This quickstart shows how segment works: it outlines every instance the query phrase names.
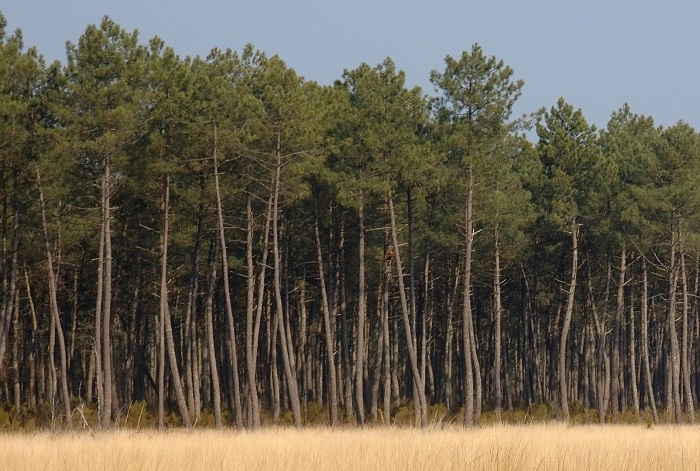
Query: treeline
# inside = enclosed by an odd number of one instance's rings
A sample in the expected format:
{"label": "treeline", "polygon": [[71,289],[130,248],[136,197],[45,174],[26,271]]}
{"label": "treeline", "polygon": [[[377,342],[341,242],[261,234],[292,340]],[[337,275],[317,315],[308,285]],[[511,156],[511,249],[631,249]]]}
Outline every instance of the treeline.
{"label": "treeline", "polygon": [[655,421],[693,422],[700,388],[700,251],[698,226],[700,137],[687,123],[662,128],[625,106],[613,113],[606,130],[598,130],[564,99],[533,117],[538,140],[534,145],[523,135],[526,121],[510,119],[523,85],[508,66],[476,45],[431,74],[434,97],[408,87],[392,61],[345,71],[332,87],[299,78],[283,61],[247,46],[240,52],[213,50],[207,58],[180,58],[157,37],[146,44],[105,17],[100,26],[89,26],[76,44],[68,44],[66,63],[45,64],[36,49],[25,49],[20,32],[9,34],[0,20],[0,226],[1,233],[0,402],[16,415],[44,410],[54,425],[78,427],[84,407],[96,411],[102,429],[117,423],[137,400],[148,406],[161,427],[174,417],[190,428],[209,412],[216,423],[252,428],[290,418],[297,427],[308,423],[310,411],[321,406],[329,424],[391,422],[408,406],[417,425],[425,426],[436,403],[471,426],[487,411],[499,420],[504,410],[527,410],[544,403],[566,421],[572,411],[593,410],[600,421],[619,421],[622,413],[647,414]]}

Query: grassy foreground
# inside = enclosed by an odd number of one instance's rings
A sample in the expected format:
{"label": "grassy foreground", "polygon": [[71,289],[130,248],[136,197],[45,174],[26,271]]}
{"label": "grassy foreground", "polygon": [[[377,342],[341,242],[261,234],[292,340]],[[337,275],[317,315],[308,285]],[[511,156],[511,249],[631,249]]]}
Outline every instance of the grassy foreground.
{"label": "grassy foreground", "polygon": [[700,427],[681,427],[587,426],[571,427],[553,424],[528,426],[494,426],[465,430],[458,428],[421,430],[389,428],[328,430],[324,429],[267,429],[257,432],[217,431],[194,431],[146,432],[122,431],[99,434],[52,434],[48,433],[0,435],[0,469],[25,470],[207,470],[383,470],[556,470],[667,470],[700,469]]}

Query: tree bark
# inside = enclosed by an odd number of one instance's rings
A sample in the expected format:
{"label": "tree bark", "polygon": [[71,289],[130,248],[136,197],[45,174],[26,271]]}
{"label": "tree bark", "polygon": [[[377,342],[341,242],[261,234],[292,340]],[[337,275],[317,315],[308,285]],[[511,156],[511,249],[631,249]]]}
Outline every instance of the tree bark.
{"label": "tree bark", "polygon": [[[56,274],[53,263],[53,255],[49,238],[44,196],[41,187],[41,179],[38,167],[36,171],[37,179],[37,185],[39,189],[42,224],[47,260],[48,283],[49,283],[50,310],[58,339],[58,343],[60,362],[61,389],[65,416],[68,429],[72,429],[70,398],[68,387],[68,377],[67,356],[64,335],[59,312],[57,297],[57,289]],[[49,353],[53,356],[53,351]]]}
{"label": "tree bark", "polygon": [[500,251],[498,235],[498,225],[497,223],[494,232],[494,252],[495,256],[494,275],[494,311],[495,316],[494,337],[494,373],[495,413],[497,422],[501,420],[502,404],[502,386],[501,381],[502,347],[501,342],[502,338],[501,325],[502,306],[501,291]]}
{"label": "tree bark", "polygon": [[243,424],[238,363],[235,329],[231,297],[228,276],[228,261],[226,240],[225,235],[221,194],[220,189],[218,165],[218,136],[217,127],[215,123],[214,128],[214,150],[213,154],[215,186],[217,205],[218,233],[222,258],[222,274],[226,311],[229,329],[229,338],[231,353],[231,367],[233,383],[234,409],[236,425],[242,429]]}
{"label": "tree bark", "polygon": [[472,322],[471,289],[472,261],[473,244],[474,240],[473,217],[473,201],[474,181],[473,170],[470,165],[468,172],[468,187],[465,208],[465,250],[464,273],[463,300],[462,330],[463,350],[463,356],[465,368],[465,381],[466,379],[464,399],[465,407],[464,426],[469,427],[474,426],[474,410],[475,406],[474,389],[474,371],[472,357],[472,338],[471,334]]}
{"label": "tree bark", "polygon": [[322,307],[328,372],[328,382],[330,421],[331,428],[338,425],[338,410],[337,387],[334,352],[335,340],[331,328],[330,310],[325,282],[325,275],[319,228],[318,215],[314,214],[314,228],[317,251],[317,259],[319,274],[319,280],[321,292],[321,303]]}
{"label": "tree bark", "polygon": [[647,396],[650,407],[652,411],[652,416],[655,424],[659,424],[659,420],[654,392],[653,379],[651,373],[649,353],[649,343],[648,296],[648,281],[646,259],[643,257],[642,276],[641,315],[641,331],[642,353],[642,358]]}
{"label": "tree bark", "polygon": [[680,265],[683,303],[682,306],[682,340],[681,359],[682,379],[685,398],[686,410],[689,423],[694,425],[695,421],[695,413],[694,400],[691,386],[691,382],[689,360],[689,330],[688,326],[689,308],[689,293],[687,275],[685,260],[685,254],[681,250],[680,257]]}
{"label": "tree bark", "polygon": [[358,212],[359,238],[358,254],[359,258],[358,279],[358,315],[356,331],[356,347],[355,351],[356,355],[355,367],[356,375],[355,383],[356,401],[356,418],[359,426],[363,426],[365,421],[364,398],[364,385],[363,381],[364,367],[365,335],[364,337],[366,317],[366,292],[365,269],[365,229],[364,206],[364,195],[360,189]]}
{"label": "tree bark", "polygon": [[168,361],[176,395],[176,399],[183,423],[186,427],[190,428],[191,424],[188,411],[180,375],[178,369],[174,338],[170,316],[167,271],[168,244],[169,242],[169,217],[170,207],[169,203],[170,193],[170,177],[167,173],[164,179],[163,206],[163,228],[161,236],[161,265],[160,316],[164,319],[165,335],[165,340],[168,356]]}
{"label": "tree bark", "polygon": [[427,406],[425,392],[422,386],[423,382],[420,373],[418,362],[416,347],[412,333],[410,322],[410,314],[403,279],[403,271],[400,254],[393,201],[393,197],[389,194],[388,203],[389,207],[392,242],[395,254],[394,258],[397,274],[398,287],[402,310],[410,366],[413,376],[413,380],[414,386],[417,390],[420,409],[420,426],[423,428],[427,427]]}
{"label": "tree bark", "polygon": [[614,423],[619,421],[620,407],[620,395],[621,391],[620,380],[621,368],[620,370],[621,338],[621,331],[622,317],[624,310],[624,289],[626,273],[626,247],[623,241],[620,258],[620,262],[619,277],[617,293],[617,305],[613,328],[613,339],[611,369],[611,390],[610,394],[612,419]]}
{"label": "tree bark", "polygon": [[289,348],[287,334],[281,287],[282,268],[280,250],[278,217],[279,209],[279,198],[282,162],[281,147],[281,134],[277,134],[275,179],[273,190],[273,205],[272,210],[273,218],[272,222],[273,238],[274,278],[274,291],[279,332],[282,349],[282,356],[289,398],[294,418],[296,428],[302,427],[302,419],[298,387],[295,369],[291,357],[295,353]]}
{"label": "tree bark", "polygon": [[216,257],[213,257],[211,265],[208,280],[206,304],[205,310],[208,354],[211,378],[216,428],[220,430],[222,426],[221,399],[220,383],[219,379],[214,336],[213,311],[213,301],[215,288],[216,274]]}
{"label": "tree bark", "polygon": [[680,356],[676,326],[677,280],[678,269],[677,256],[677,243],[675,223],[675,214],[674,217],[674,223],[671,232],[671,250],[668,270],[669,284],[669,294],[667,324],[670,347],[669,356],[671,379],[671,397],[667,398],[668,402],[673,404],[673,413],[676,424],[681,422],[680,370]]}
{"label": "tree bark", "polygon": [[566,305],[565,316],[561,334],[559,350],[559,382],[561,406],[564,420],[568,422],[570,418],[567,395],[566,360],[566,345],[572,317],[574,305],[578,266],[578,237],[579,227],[574,216],[571,226],[572,253],[571,264],[571,273]]}

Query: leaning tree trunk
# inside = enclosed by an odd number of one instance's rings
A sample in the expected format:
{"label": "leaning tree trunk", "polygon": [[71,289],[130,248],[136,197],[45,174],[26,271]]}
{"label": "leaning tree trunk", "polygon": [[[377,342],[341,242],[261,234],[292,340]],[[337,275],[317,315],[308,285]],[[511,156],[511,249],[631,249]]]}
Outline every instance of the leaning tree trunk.
{"label": "leaning tree trunk", "polygon": [[[315,213],[314,222],[314,227],[317,250],[317,259],[319,274],[319,280],[321,291],[321,302],[323,314],[323,319],[326,349],[326,353],[328,364],[328,384],[330,419],[330,423],[331,427],[335,427],[338,423],[338,409],[337,386],[334,351],[335,341],[331,329],[330,310],[325,282],[325,276],[319,229],[318,217]],[[314,203],[314,213],[316,208]]]}
{"label": "leaning tree trunk", "polygon": [[567,295],[567,302],[564,321],[561,334],[559,350],[559,386],[560,390],[562,414],[565,421],[570,419],[567,395],[566,364],[566,345],[572,317],[573,313],[578,266],[578,227],[575,216],[572,221],[571,230],[572,246],[571,273],[569,287]]}
{"label": "leaning tree trunk", "polygon": [[275,179],[273,187],[272,225],[273,237],[274,281],[274,294],[276,306],[276,316],[278,320],[278,324],[284,370],[287,383],[287,389],[296,428],[302,427],[302,418],[298,386],[297,380],[291,357],[294,353],[289,347],[285,322],[285,314],[281,289],[281,282],[282,268],[280,251],[278,214],[279,210],[279,198],[282,162],[281,161],[281,134],[277,134]]}
{"label": "leaning tree trunk", "polygon": [[163,228],[161,236],[161,278],[160,301],[160,316],[164,319],[165,335],[165,340],[168,356],[168,360],[175,390],[177,402],[183,423],[187,428],[191,427],[187,405],[178,368],[169,308],[167,280],[167,264],[169,233],[169,217],[170,175],[165,175],[163,199]]}
{"label": "leaning tree trunk", "polygon": [[[50,310],[53,317],[55,327],[58,338],[58,342],[60,361],[61,390],[63,398],[67,427],[72,429],[70,398],[68,389],[67,370],[67,356],[65,342],[62,325],[60,319],[57,297],[57,287],[56,276],[53,265],[53,255],[49,240],[44,197],[41,187],[41,180],[38,167],[36,171],[39,192],[43,232],[46,252],[50,302]],[[49,353],[53,356],[53,351]]]}
{"label": "leaning tree trunk", "polygon": [[217,206],[218,233],[222,258],[222,273],[226,311],[228,321],[231,355],[234,403],[236,424],[239,428],[243,428],[239,373],[238,370],[238,362],[234,321],[231,297],[228,276],[228,261],[223,216],[222,201],[220,189],[218,166],[218,137],[216,123],[214,126],[214,151],[213,155],[214,167],[214,175]]}
{"label": "leaning tree trunk", "polygon": [[212,388],[216,428],[220,430],[222,426],[221,399],[220,383],[219,379],[214,336],[213,313],[213,304],[216,276],[216,257],[213,257],[210,269],[208,280],[207,294],[205,312],[206,323],[207,341]]}
{"label": "leaning tree trunk", "polygon": [[694,400],[691,385],[689,358],[689,330],[688,326],[689,302],[689,295],[687,275],[684,253],[680,253],[680,264],[683,302],[682,307],[683,311],[682,316],[682,338],[681,361],[683,384],[683,388],[685,397],[686,409],[689,423],[695,424],[695,415]]}
{"label": "leaning tree trunk", "polygon": [[643,258],[642,276],[641,322],[642,361],[644,370],[645,381],[647,396],[652,412],[654,423],[658,424],[659,420],[654,392],[653,379],[651,375],[649,352],[649,344],[648,331],[649,327],[648,314],[648,282],[646,260],[647,259]]}
{"label": "leaning tree trunk", "polygon": [[420,410],[420,424],[422,428],[427,427],[427,406],[425,392],[422,387],[423,381],[421,377],[418,362],[416,345],[413,338],[410,320],[409,308],[403,280],[403,269],[400,256],[396,225],[396,221],[392,196],[389,194],[388,205],[389,203],[390,220],[392,239],[392,244],[395,252],[394,257],[397,274],[398,287],[402,310],[410,366],[413,376],[413,380],[414,386],[417,390]]}

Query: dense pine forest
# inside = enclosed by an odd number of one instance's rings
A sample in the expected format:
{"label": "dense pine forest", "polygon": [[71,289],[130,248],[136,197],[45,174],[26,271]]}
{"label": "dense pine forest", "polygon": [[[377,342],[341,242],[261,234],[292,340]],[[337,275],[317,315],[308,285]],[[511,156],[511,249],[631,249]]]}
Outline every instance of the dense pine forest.
{"label": "dense pine forest", "polygon": [[484,421],[536,415],[570,421],[694,422],[700,391],[700,191],[700,135],[683,121],[665,129],[625,105],[613,113],[605,130],[588,124],[582,112],[563,99],[531,116],[514,120],[511,111],[524,86],[510,67],[475,45],[431,74],[433,95],[406,86],[404,75],[391,60],[346,70],[333,85],[322,86],[299,76],[280,59],[247,46],[239,52],[215,49],[205,58],[181,58],[158,37],[145,42],[108,19],[87,28],[76,44],[68,43],[65,63],[46,64],[37,49],[25,47],[21,32],[9,33],[0,14],[0,277],[0,421],[3,427],[111,428],[131,424],[256,428],[266,424],[415,424],[454,419],[469,427]]}

